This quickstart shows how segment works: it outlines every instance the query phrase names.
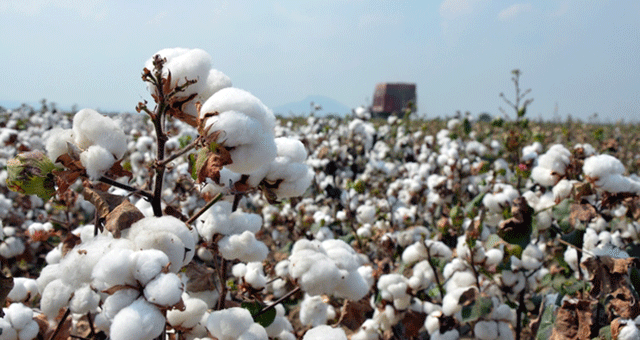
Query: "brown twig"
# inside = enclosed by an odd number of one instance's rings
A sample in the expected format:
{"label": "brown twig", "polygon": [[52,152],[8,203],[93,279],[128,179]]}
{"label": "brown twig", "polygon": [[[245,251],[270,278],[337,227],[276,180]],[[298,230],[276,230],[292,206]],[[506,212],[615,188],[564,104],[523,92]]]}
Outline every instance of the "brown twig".
{"label": "brown twig", "polygon": [[179,151],[173,154],[162,161],[157,161],[157,166],[166,166],[168,163],[185,154],[189,151],[194,148],[201,142],[202,138],[199,136],[193,141],[189,144]]}
{"label": "brown twig", "polygon": [[275,308],[276,305],[280,304],[280,303],[299,291],[300,291],[301,288],[302,287],[298,286],[274,302],[270,305],[265,307],[252,317],[254,317],[254,318],[261,315],[265,313],[271,309]]}
{"label": "brown twig", "polygon": [[102,176],[99,180],[100,182],[131,192],[131,193],[139,195],[148,199],[153,199],[153,195],[151,193],[135,188],[123,183],[118,182],[114,180],[104,176]]}
{"label": "brown twig", "polygon": [[225,196],[221,193],[218,194],[218,195],[211,200],[190,218],[185,222],[188,226],[192,223],[212,206],[220,200]]}
{"label": "brown twig", "polygon": [[57,335],[60,331],[62,326],[70,314],[70,310],[68,307],[60,321],[58,323],[56,328],[54,332],[50,337],[49,340],[51,340],[55,339]]}

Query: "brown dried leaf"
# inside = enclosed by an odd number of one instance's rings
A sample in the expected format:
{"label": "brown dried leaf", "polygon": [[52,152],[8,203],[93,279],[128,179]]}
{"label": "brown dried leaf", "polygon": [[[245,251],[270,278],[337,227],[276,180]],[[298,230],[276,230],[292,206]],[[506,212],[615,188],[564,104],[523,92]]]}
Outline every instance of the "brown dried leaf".
{"label": "brown dried leaf", "polygon": [[635,319],[640,313],[640,306],[636,297],[627,286],[624,286],[619,288],[611,294],[612,298],[607,305],[607,309],[612,312],[611,314],[619,316],[626,319]]}
{"label": "brown dried leaf", "polygon": [[53,173],[54,174],[57,187],[56,194],[60,195],[64,194],[73,183],[84,173],[84,169],[80,170],[64,170],[60,171],[54,170]]}
{"label": "brown dried leaf", "polygon": [[106,175],[113,178],[124,177],[130,177],[132,176],[132,172],[128,171],[123,168],[121,164],[122,160],[117,160],[112,166],[106,173]]}
{"label": "brown dried leaf", "polygon": [[591,293],[592,296],[598,298],[605,294],[610,294],[622,287],[627,287],[629,284],[628,272],[631,265],[636,266],[640,263],[640,259],[636,258],[628,258],[622,259],[612,258],[608,256],[599,256],[597,257],[591,257],[585,260],[582,264],[587,270],[590,275],[589,281],[591,281],[593,286]]}
{"label": "brown dried leaf", "polygon": [[116,285],[102,291],[104,293],[109,294],[107,295],[112,295],[117,292],[123,290],[128,289],[132,289],[136,290],[139,288],[126,285]]}
{"label": "brown dried leaf", "polygon": [[572,226],[575,226],[577,220],[584,223],[588,222],[593,218],[597,216],[596,210],[590,203],[579,204],[573,203],[570,208],[570,212],[569,221]]}
{"label": "brown dried leaf", "polygon": [[81,242],[81,238],[72,233],[68,233],[64,240],[61,242],[63,243],[61,251],[63,257],[78,244],[82,243]]}
{"label": "brown dried leaf", "polygon": [[418,336],[420,332],[420,329],[424,326],[424,322],[428,314],[422,312],[420,313],[411,310],[406,312],[401,322],[404,327],[405,332],[404,336],[407,338],[413,338]]}
{"label": "brown dried leaf", "polygon": [[185,274],[188,278],[186,290],[196,292],[205,291],[210,291],[216,289],[215,280],[216,275],[215,271],[211,268],[201,264],[196,263],[192,260],[187,266],[185,270]]}
{"label": "brown dried leaf", "polygon": [[347,301],[345,307],[344,316],[340,324],[354,331],[360,327],[364,322],[367,318],[367,315],[373,312],[373,309],[370,305],[367,300],[362,300],[358,301]]}
{"label": "brown dried leaf", "polygon": [[145,217],[129,200],[125,199],[118,206],[106,215],[105,220],[105,228],[113,234],[115,238],[119,238],[122,230],[130,228],[132,224]]}
{"label": "brown dried leaf", "polygon": [[219,183],[220,177],[220,172],[224,166],[232,163],[231,154],[226,148],[222,146],[218,146],[214,152],[207,152],[206,159],[203,163],[201,167],[197,169],[198,179],[199,183],[203,182],[208,178],[212,179],[215,183]]}
{"label": "brown dried leaf", "polygon": [[[38,339],[51,339],[51,338],[57,327],[57,323],[52,325],[47,318],[45,314],[37,314],[34,318],[39,327],[39,333]],[[70,335],[71,333],[72,321],[72,317],[67,317],[65,321],[59,328],[60,328],[55,338],[51,340],[66,340],[71,339]]]}
{"label": "brown dried leaf", "polygon": [[576,302],[572,302],[569,300],[565,300],[561,308],[558,309],[554,326],[550,339],[551,340],[574,340],[591,339],[591,327],[593,322],[592,305],[596,302],[589,300],[579,300]]}
{"label": "brown dried leaf", "polygon": [[593,194],[593,190],[591,184],[589,183],[580,183],[573,186],[573,194],[575,201],[581,201],[583,197]]}
{"label": "brown dried leaf", "polygon": [[83,194],[84,198],[93,204],[96,208],[99,218],[104,218],[114,209],[126,200],[126,197],[118,195],[114,195],[106,192],[85,187],[83,190]]}

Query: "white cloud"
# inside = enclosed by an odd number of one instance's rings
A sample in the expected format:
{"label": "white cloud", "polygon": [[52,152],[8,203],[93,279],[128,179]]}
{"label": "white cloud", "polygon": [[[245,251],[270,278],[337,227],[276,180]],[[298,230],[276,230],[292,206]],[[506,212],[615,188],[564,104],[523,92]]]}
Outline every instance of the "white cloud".
{"label": "white cloud", "polygon": [[502,21],[507,21],[512,19],[523,13],[528,12],[532,10],[532,6],[529,2],[525,4],[514,4],[507,8],[503,10],[498,14],[498,18]]}

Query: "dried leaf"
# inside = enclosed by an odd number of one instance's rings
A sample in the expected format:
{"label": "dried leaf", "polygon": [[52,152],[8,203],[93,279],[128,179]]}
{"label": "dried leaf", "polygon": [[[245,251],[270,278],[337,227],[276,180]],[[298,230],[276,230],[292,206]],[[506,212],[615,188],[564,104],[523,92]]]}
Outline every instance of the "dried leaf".
{"label": "dried leaf", "polygon": [[497,231],[498,235],[505,241],[511,244],[517,244],[524,248],[529,244],[532,231],[533,208],[529,206],[525,198],[521,196],[514,199],[511,209],[511,213],[513,217],[501,222]]}
{"label": "dried leaf", "polygon": [[582,266],[584,266],[590,274],[589,280],[593,286],[590,294],[597,299],[603,295],[612,293],[620,288],[629,286],[629,278],[628,273],[630,266],[636,266],[640,263],[640,259],[634,258],[628,258],[620,259],[607,256],[600,256],[596,257],[591,257],[585,260]]}
{"label": "dried leaf", "polygon": [[565,300],[562,306],[558,310],[556,316],[556,320],[553,331],[549,340],[574,340],[591,339],[591,327],[593,322],[592,317],[592,305],[596,302],[589,300],[578,300],[574,302],[570,300]]}
{"label": "dried leaf", "polygon": [[187,266],[185,270],[185,274],[188,278],[186,290],[194,292],[207,291],[216,290],[215,279],[216,275],[215,271],[211,268],[201,264],[196,263],[192,260]]}
{"label": "dried leaf", "polygon": [[81,243],[81,238],[72,233],[68,233],[64,240],[62,242],[62,247],[61,252],[63,256],[64,256],[77,245]]}
{"label": "dried leaf", "polygon": [[99,218],[104,218],[114,209],[126,200],[126,197],[118,195],[114,195],[106,192],[85,187],[83,190],[83,194],[84,198],[90,202],[96,207],[96,211]]}
{"label": "dried leaf", "polygon": [[413,338],[418,336],[420,332],[420,329],[424,326],[424,322],[428,314],[422,312],[420,313],[411,310],[405,313],[401,323],[404,327],[404,336],[407,338]]}
{"label": "dried leaf", "polygon": [[619,316],[626,319],[635,319],[640,313],[640,308],[637,297],[632,292],[627,285],[619,288],[611,294],[612,298],[607,305],[607,309],[612,312],[611,314]]}
{"label": "dried leaf", "polygon": [[132,224],[145,217],[129,200],[125,199],[118,206],[106,215],[105,220],[105,228],[113,234],[115,238],[119,238],[122,230],[130,228]]}
{"label": "dried leaf", "polygon": [[589,222],[593,218],[597,216],[596,209],[592,205],[588,203],[582,204],[572,204],[570,210],[570,215],[569,219],[571,226],[575,226],[577,221],[585,223]]}
{"label": "dried leaf", "polygon": [[107,295],[112,295],[117,292],[122,290],[129,289],[137,290],[139,288],[127,285],[116,285],[102,291],[104,293],[109,294]]}
{"label": "dried leaf", "polygon": [[373,309],[370,305],[367,300],[363,300],[359,301],[347,301],[344,312],[344,316],[340,324],[345,326],[351,330],[355,330],[359,328],[364,322],[367,318],[367,315],[373,312]]}
{"label": "dried leaf", "polygon": [[220,172],[224,166],[232,163],[231,154],[225,147],[220,145],[212,152],[210,148],[204,149],[204,148],[199,151],[196,162],[197,179],[198,183],[202,183],[208,178],[212,179],[215,183],[219,183],[220,179]]}
{"label": "dried leaf", "polygon": [[[57,327],[57,323],[50,324],[45,314],[37,314],[33,317],[39,327],[39,335],[38,339],[51,339],[51,338]],[[56,336],[53,340],[66,340],[71,339],[70,335],[71,333],[72,321],[72,317],[67,317],[63,324],[58,328],[60,328]]]}
{"label": "dried leaf", "polygon": [[54,174],[57,187],[56,194],[60,195],[64,194],[73,183],[84,173],[84,169],[80,170],[70,170],[54,171],[53,174]]}
{"label": "dried leaf", "polygon": [[124,169],[121,164],[122,160],[117,160],[112,166],[106,173],[109,177],[117,178],[120,177],[131,177],[133,173],[129,171]]}

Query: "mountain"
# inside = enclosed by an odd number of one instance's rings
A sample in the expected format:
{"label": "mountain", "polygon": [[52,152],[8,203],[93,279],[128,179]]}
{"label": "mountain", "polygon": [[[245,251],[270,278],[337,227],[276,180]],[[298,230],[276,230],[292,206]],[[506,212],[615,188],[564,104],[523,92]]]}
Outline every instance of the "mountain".
{"label": "mountain", "polygon": [[282,105],[272,108],[274,114],[284,116],[293,116],[308,115],[311,111],[311,101],[315,105],[319,105],[323,108],[316,111],[316,116],[323,116],[333,114],[343,116],[352,112],[351,108],[329,97],[317,95],[311,95],[302,100]]}

